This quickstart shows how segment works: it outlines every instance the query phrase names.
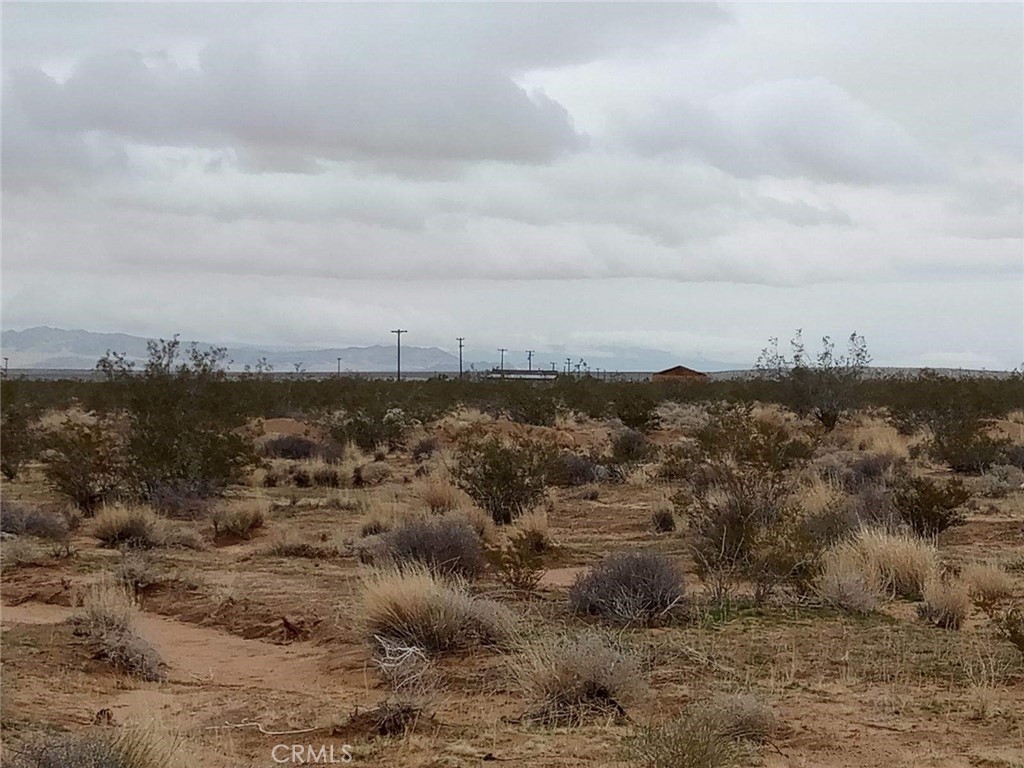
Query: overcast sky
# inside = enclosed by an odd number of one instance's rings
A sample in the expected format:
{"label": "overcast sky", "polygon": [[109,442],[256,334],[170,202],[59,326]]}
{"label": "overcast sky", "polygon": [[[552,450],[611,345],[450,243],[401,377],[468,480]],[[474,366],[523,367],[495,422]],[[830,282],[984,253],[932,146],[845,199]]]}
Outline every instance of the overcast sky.
{"label": "overcast sky", "polygon": [[968,4],[611,4],[597,5],[3,4],[3,327],[54,326],[245,343],[323,345],[391,343],[390,328],[410,329],[402,343],[450,348],[461,335],[477,349],[650,347],[693,359],[750,363],[769,336],[864,333],[877,364],[1013,368],[1024,360],[1024,216],[1022,212],[1024,5]]}

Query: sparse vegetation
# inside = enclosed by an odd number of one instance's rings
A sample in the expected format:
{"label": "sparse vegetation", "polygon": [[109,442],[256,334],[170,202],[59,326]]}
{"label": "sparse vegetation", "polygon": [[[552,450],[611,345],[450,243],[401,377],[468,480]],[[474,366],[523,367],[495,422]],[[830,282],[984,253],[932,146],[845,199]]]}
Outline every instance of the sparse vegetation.
{"label": "sparse vegetation", "polygon": [[619,717],[627,714],[627,708],[643,696],[647,686],[637,659],[614,643],[609,637],[593,632],[577,635],[564,635],[535,641],[524,648],[513,663],[513,675],[530,703],[525,719],[545,724],[578,724],[592,717]]}
{"label": "sparse vegetation", "polygon": [[647,623],[684,613],[687,607],[682,572],[672,560],[661,554],[650,552],[621,552],[607,557],[576,580],[569,593],[569,604],[574,613],[599,616],[612,621],[628,623],[632,622]]}
{"label": "sparse vegetation", "polygon": [[454,651],[478,645],[503,645],[512,635],[512,619],[506,608],[495,602],[472,596],[460,579],[437,576],[424,566],[407,566],[400,569],[388,569],[369,574],[364,580],[364,614],[368,633],[438,653]]}
{"label": "sparse vegetation", "polygon": [[382,535],[381,557],[399,566],[409,563],[419,563],[440,574],[454,574],[468,578],[476,577],[481,571],[485,563],[481,539],[471,525],[462,519],[442,517],[431,519],[411,519]]}
{"label": "sparse vegetation", "polygon": [[456,482],[485,510],[490,513],[496,525],[509,524],[519,515],[535,506],[544,495],[551,458],[551,450],[537,443],[522,439],[501,440],[497,437],[469,439],[460,446],[454,471]]}
{"label": "sparse vegetation", "polygon": [[251,539],[255,532],[264,527],[266,520],[265,508],[260,504],[249,502],[229,502],[216,511],[213,516],[214,534],[219,537],[232,537],[242,539]]}
{"label": "sparse vegetation", "polygon": [[121,546],[137,548],[146,548],[156,546],[159,540],[158,535],[159,520],[151,510],[145,507],[106,507],[96,516],[92,526],[92,534],[106,546],[113,547]]}
{"label": "sparse vegetation", "polygon": [[970,613],[971,601],[967,586],[959,580],[944,580],[935,579],[928,583],[923,592],[923,603],[918,606],[918,612],[922,619],[944,629],[960,629]]}

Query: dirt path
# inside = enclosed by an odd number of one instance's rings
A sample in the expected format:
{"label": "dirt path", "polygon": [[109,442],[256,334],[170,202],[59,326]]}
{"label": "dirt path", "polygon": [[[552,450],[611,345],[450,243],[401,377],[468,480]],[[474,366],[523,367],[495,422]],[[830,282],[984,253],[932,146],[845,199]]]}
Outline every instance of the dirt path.
{"label": "dirt path", "polygon": [[[155,647],[169,667],[169,681],[225,687],[250,688],[283,691],[301,691],[320,686],[328,672],[321,652],[298,644],[284,646],[242,638],[214,629],[197,626],[150,614],[142,614],[137,621],[138,632]],[[4,624],[57,624],[71,617],[74,609],[61,606],[38,603],[27,603],[17,606],[3,606],[0,610],[0,621]]]}

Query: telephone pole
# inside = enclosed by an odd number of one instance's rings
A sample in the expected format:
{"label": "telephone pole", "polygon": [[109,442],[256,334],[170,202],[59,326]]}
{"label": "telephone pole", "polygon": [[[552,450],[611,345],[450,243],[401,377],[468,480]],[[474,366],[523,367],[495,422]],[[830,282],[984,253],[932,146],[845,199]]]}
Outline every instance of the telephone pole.
{"label": "telephone pole", "polygon": [[535,350],[526,350],[528,358],[528,370],[532,370],[532,358],[534,354]]}
{"label": "telephone pole", "polygon": [[572,362],[570,357],[566,357],[566,373],[571,373],[571,368]]}
{"label": "telephone pole", "polygon": [[505,348],[499,348],[498,350],[501,356],[500,369],[502,372],[504,369],[504,356],[506,351],[509,351]]}
{"label": "telephone pole", "polygon": [[337,375],[340,379],[341,375],[341,357],[337,357]]}
{"label": "telephone pole", "polygon": [[405,329],[395,329],[390,331],[397,335],[397,358],[396,381],[401,381],[401,334],[409,332]]}
{"label": "telephone pole", "polygon": [[462,379],[463,377],[463,357],[464,337],[457,337],[459,353],[459,378]]}

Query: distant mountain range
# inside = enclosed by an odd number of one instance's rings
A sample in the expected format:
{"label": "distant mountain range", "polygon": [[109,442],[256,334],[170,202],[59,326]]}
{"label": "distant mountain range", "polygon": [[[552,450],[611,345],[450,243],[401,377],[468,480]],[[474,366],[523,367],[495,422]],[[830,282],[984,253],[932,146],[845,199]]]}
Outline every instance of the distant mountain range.
{"label": "distant mountain range", "polygon": [[[23,330],[4,330],[0,339],[0,347],[10,369],[90,370],[108,350],[124,353],[129,359],[142,362],[146,357],[147,338],[119,333],[102,333],[46,327],[34,327]],[[216,345],[226,347],[231,370],[239,371],[264,359],[279,373],[293,372],[298,364],[306,372],[335,372],[340,356],[342,370],[352,372],[383,372],[395,370],[395,347],[390,345],[331,348],[290,348],[249,345]],[[627,347],[591,348],[585,356],[591,371],[654,371],[680,364],[706,371],[737,369],[744,366],[699,358],[680,358],[665,351]],[[408,372],[458,372],[459,363],[456,355],[436,347],[418,347],[402,343],[402,369]],[[560,371],[569,356],[575,364],[579,359],[579,350],[556,348],[537,353],[533,362],[534,367],[550,368],[552,361]],[[464,369],[486,370],[498,365],[498,359],[487,359],[492,352],[466,347]],[[516,354],[513,350],[505,359],[506,368],[526,368],[525,354]],[[214,346],[208,342],[197,342],[203,348]]]}
{"label": "distant mountain range", "polygon": [[[5,330],[0,337],[0,347],[10,369],[91,369],[108,350],[124,353],[130,360],[143,361],[147,357],[147,338],[115,333],[96,333],[83,330],[68,330],[46,327],[35,327],[21,331]],[[240,370],[264,358],[277,372],[294,371],[297,363],[304,371],[335,371],[340,357],[342,369],[348,371],[387,371],[395,367],[395,347],[378,346],[304,349],[263,348],[254,346],[226,346],[231,370]],[[402,345],[402,368],[409,371],[458,371],[458,358],[438,348],[426,348]],[[197,342],[202,349],[212,347],[211,343]]]}

